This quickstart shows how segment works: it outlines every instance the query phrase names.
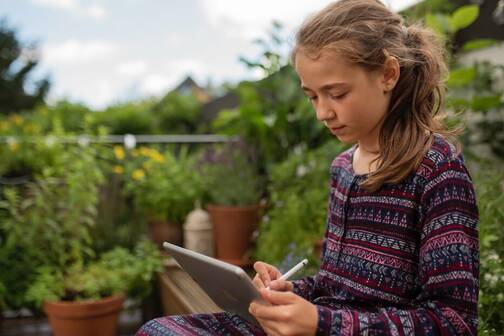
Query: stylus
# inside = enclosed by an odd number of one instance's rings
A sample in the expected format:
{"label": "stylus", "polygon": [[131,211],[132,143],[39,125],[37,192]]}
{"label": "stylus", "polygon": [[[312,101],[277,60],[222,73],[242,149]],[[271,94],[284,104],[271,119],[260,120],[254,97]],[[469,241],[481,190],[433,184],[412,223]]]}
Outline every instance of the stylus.
{"label": "stylus", "polygon": [[[278,279],[276,280],[286,280],[289,278],[303,267],[308,264],[308,261],[309,260],[305,259],[303,260],[297,264],[295,266],[285,273]],[[268,285],[267,289],[270,289]]]}

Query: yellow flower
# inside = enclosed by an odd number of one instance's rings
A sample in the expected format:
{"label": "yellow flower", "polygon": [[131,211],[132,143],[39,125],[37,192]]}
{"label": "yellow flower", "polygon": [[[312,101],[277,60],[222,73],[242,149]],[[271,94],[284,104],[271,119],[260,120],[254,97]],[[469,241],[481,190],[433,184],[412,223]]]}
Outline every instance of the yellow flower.
{"label": "yellow flower", "polygon": [[24,120],[23,117],[20,116],[16,114],[11,117],[13,122],[18,126],[22,124]]}
{"label": "yellow flower", "polygon": [[152,163],[150,161],[146,161],[142,164],[143,168],[147,171],[150,170],[151,166],[152,168]]}
{"label": "yellow flower", "polygon": [[139,151],[141,155],[148,157],[151,155],[151,150],[147,147],[143,146],[139,148]]}
{"label": "yellow flower", "polygon": [[145,177],[145,173],[144,170],[140,169],[136,169],[133,173],[132,175],[133,179],[137,180],[141,180]]}
{"label": "yellow flower", "polygon": [[12,152],[16,152],[18,150],[19,146],[17,143],[13,142],[11,143],[9,143],[9,147]]}
{"label": "yellow flower", "polygon": [[120,175],[124,173],[124,168],[121,166],[116,166],[118,165],[114,166],[112,170],[113,170],[114,173]]}
{"label": "yellow flower", "polygon": [[154,152],[153,152],[151,157],[154,161],[159,162],[164,162],[165,160],[164,156],[157,151],[156,151]]}
{"label": "yellow flower", "polygon": [[33,131],[34,129],[33,125],[31,124],[26,124],[24,128],[24,131],[27,133],[29,133]]}
{"label": "yellow flower", "polygon": [[121,146],[116,145],[115,147],[114,145],[114,151],[115,157],[119,160],[123,160],[125,157],[125,153],[123,147]]}

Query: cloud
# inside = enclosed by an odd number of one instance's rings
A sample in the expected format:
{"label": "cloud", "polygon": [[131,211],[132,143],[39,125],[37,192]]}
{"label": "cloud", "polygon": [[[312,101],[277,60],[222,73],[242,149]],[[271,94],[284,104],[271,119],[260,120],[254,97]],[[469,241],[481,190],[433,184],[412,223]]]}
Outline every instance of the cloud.
{"label": "cloud", "polygon": [[183,40],[183,38],[179,33],[175,32],[170,32],[167,34],[166,41],[166,42],[172,46],[174,46],[179,45]]}
{"label": "cloud", "polygon": [[146,62],[141,60],[138,60],[134,61],[129,61],[118,64],[115,69],[118,74],[128,76],[136,76],[141,75],[145,73],[148,67]]}
{"label": "cloud", "polygon": [[[208,75],[208,68],[203,62],[193,59],[178,59],[166,62],[157,68],[159,69],[155,73],[151,72],[137,78],[135,80],[128,90],[135,91],[135,95],[139,96],[144,95],[153,96],[165,94],[169,90],[173,89],[177,85],[187,76],[191,76],[198,81],[204,81]],[[139,69],[146,70],[141,61],[136,62],[128,62],[119,66],[124,71],[132,73]]]}
{"label": "cloud", "polygon": [[201,76],[209,72],[208,66],[202,61],[195,59],[176,59],[168,61],[164,64],[163,68],[168,72],[176,76],[184,76],[186,75]]}
{"label": "cloud", "polygon": [[141,79],[139,86],[139,90],[142,94],[153,95],[157,95],[161,94],[165,92],[175,84],[176,79],[173,75],[155,74],[150,74]]}
{"label": "cloud", "polygon": [[78,15],[86,16],[95,20],[100,20],[104,19],[107,15],[107,10],[100,4],[95,3],[93,4],[87,4],[85,5],[78,0],[32,0],[32,4],[33,3],[40,6],[59,10],[63,10],[72,12]]}
{"label": "cloud", "polygon": [[76,39],[71,39],[59,44],[47,44],[42,50],[42,58],[47,64],[52,66],[56,64],[70,64],[74,65],[78,63],[84,63],[99,60],[106,56],[111,56],[117,51],[117,47],[110,42],[98,40],[90,41],[80,41]]}
{"label": "cloud", "polygon": [[97,4],[93,4],[86,8],[85,9],[85,14],[86,12],[88,16],[96,20],[100,20],[105,18],[107,16],[107,12],[105,8],[102,6]]}
{"label": "cloud", "polygon": [[[212,25],[217,26],[227,26],[232,25],[237,28],[228,30],[231,35],[240,35],[248,39],[256,38],[262,36],[271,25],[272,20],[280,21],[288,30],[292,30],[299,25],[310,14],[333,2],[333,0],[318,0],[302,1],[280,0],[273,1],[269,0],[241,1],[231,0],[200,0],[200,5],[204,14]],[[385,4],[394,9],[399,10],[420,1],[418,0],[384,0]]]}
{"label": "cloud", "polygon": [[33,3],[39,5],[46,7],[58,9],[71,10],[78,8],[78,4],[77,0],[32,0]]}
{"label": "cloud", "polygon": [[99,110],[104,108],[117,101],[120,93],[121,85],[117,81],[112,78],[88,79],[84,80],[80,78],[75,78],[75,76],[71,74],[64,74],[65,78],[64,85],[60,83],[52,88],[47,98],[49,103],[53,104],[62,99],[67,99],[74,102],[82,102],[91,108]]}
{"label": "cloud", "polygon": [[199,0],[208,21],[215,26],[227,25],[231,23],[239,29],[233,32],[238,33],[248,39],[262,36],[273,20],[277,20],[288,26],[293,26],[300,23],[303,17],[315,10],[320,8],[333,1],[327,0],[314,0],[301,2],[282,0],[273,1],[267,0],[245,1],[221,0]]}

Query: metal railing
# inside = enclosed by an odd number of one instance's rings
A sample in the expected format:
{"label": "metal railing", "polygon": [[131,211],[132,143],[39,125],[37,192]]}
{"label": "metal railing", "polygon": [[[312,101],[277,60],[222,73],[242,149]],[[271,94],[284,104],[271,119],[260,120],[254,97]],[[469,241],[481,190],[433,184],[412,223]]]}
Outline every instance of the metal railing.
{"label": "metal railing", "polygon": [[128,148],[135,148],[137,144],[152,144],[156,143],[161,144],[203,143],[217,143],[236,142],[241,139],[237,136],[229,136],[212,134],[190,135],[138,135],[127,134],[123,135],[106,135],[102,136],[88,135],[73,135],[57,136],[53,135],[41,136],[0,136],[0,143],[6,143],[10,144],[17,143],[40,143],[44,142],[48,144],[62,143],[69,144],[75,143],[84,146],[94,143],[102,143],[123,144]]}

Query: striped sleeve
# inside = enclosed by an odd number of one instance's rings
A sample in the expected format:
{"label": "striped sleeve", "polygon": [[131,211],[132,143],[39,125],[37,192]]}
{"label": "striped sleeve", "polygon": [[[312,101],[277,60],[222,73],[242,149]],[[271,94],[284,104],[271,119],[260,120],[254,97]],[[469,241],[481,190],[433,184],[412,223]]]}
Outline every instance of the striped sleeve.
{"label": "striped sleeve", "polygon": [[440,162],[427,179],[421,198],[419,227],[420,239],[418,274],[419,293],[407,310],[396,307],[382,307],[372,312],[348,309],[342,310],[334,310],[321,306],[317,306],[319,317],[317,334],[322,335],[477,335],[478,322],[477,315],[477,307],[479,283],[479,257],[478,212],[473,184],[461,158]]}
{"label": "striped sleeve", "polygon": [[293,292],[298,295],[309,301],[312,300],[314,291],[316,286],[316,279],[317,275],[313,276],[311,276],[303,278],[303,279],[292,281],[294,288],[293,287]]}

